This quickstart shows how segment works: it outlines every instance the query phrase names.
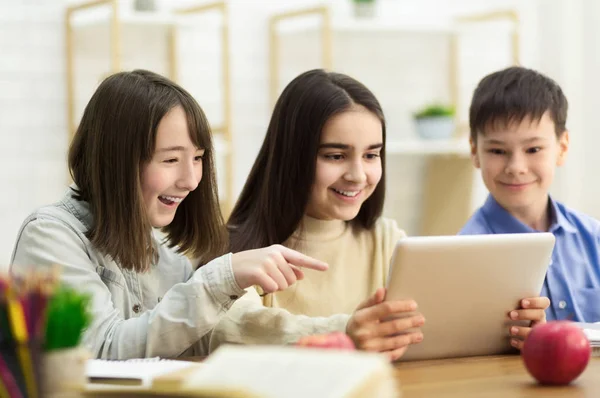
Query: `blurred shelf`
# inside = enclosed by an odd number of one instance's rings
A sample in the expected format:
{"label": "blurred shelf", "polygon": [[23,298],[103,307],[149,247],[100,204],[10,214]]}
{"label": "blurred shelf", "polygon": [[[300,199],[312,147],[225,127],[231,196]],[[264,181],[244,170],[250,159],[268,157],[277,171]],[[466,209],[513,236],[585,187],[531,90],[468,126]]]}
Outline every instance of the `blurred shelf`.
{"label": "blurred shelf", "polygon": [[334,20],[332,25],[333,31],[352,32],[388,32],[411,33],[451,33],[456,31],[456,27],[449,23],[442,22],[434,24],[430,22],[425,23],[411,22],[401,22],[374,20],[366,20],[348,19],[346,20]]}
{"label": "blurred shelf", "polygon": [[[227,0],[215,0],[209,3],[204,1],[197,5],[189,4],[185,8],[144,11],[136,11],[129,5],[122,5],[129,2],[117,0],[87,0],[66,7],[65,58],[67,102],[67,117],[69,128],[69,140],[77,129],[76,110],[76,88],[75,69],[76,48],[89,48],[93,46],[88,42],[99,37],[110,41],[109,51],[110,73],[114,73],[122,70],[123,46],[124,37],[132,33],[131,37],[139,42],[148,42],[153,45],[143,45],[141,49],[164,55],[169,77],[177,78],[178,74],[179,58],[178,44],[185,43],[180,37],[178,30],[183,27],[188,39],[191,39],[190,33],[198,37],[209,33],[208,40],[218,39],[222,50],[219,55],[222,81],[222,107],[224,111],[223,120],[221,126],[211,126],[215,156],[224,166],[223,177],[219,179],[224,187],[220,190],[224,199],[222,210],[226,217],[233,205],[233,168],[231,127],[230,70],[229,12]],[[89,52],[78,66],[80,70],[87,71],[81,64],[87,62],[93,65],[97,63],[95,57],[105,57],[97,53]],[[157,44],[165,50],[155,51],[154,40],[159,36],[154,33],[165,34],[165,40],[160,39]],[[96,80],[95,73],[87,73],[87,77]],[[90,83],[88,87],[94,89],[96,85]],[[153,36],[144,36],[148,31]],[[186,28],[193,27],[193,32]]]}
{"label": "blurred shelf", "polygon": [[386,154],[426,155],[452,155],[462,157],[470,157],[470,150],[467,138],[461,138],[463,139],[439,140],[415,139],[398,141],[390,140],[386,141]]}
{"label": "blurred shelf", "polygon": [[[425,22],[426,23],[393,21],[374,19],[365,20],[357,19],[337,19],[333,18],[331,25],[332,31],[337,32],[386,32],[409,33],[440,33],[445,34],[455,32],[457,28],[450,23],[441,22],[437,23]],[[286,25],[279,28],[282,33],[298,33],[311,31],[322,28],[320,21],[305,19],[303,20],[286,21]]]}
{"label": "blurred shelf", "polygon": [[[443,19],[427,16],[385,13],[378,7],[380,15],[369,19],[335,16],[329,6],[323,5],[275,14],[270,17],[268,26],[270,47],[269,74],[270,99],[273,107],[281,91],[280,86],[283,80],[281,70],[283,55],[292,60],[305,56],[303,41],[320,52],[320,67],[334,71],[335,52],[353,55],[356,50],[381,44],[393,53],[394,46],[403,47],[416,55],[431,42],[436,41],[436,51],[443,51],[441,45],[447,45],[447,65],[434,70],[398,70],[395,63],[389,62],[391,70],[376,72],[393,75],[395,84],[413,84],[410,79],[425,78],[425,73],[435,73],[437,79],[441,70],[446,77],[448,101],[461,108],[465,85],[472,84],[461,79],[465,72],[466,59],[472,63],[471,54],[462,47],[462,39],[468,45],[472,41],[494,48],[489,39],[500,38],[510,45],[510,49],[498,48],[511,59],[511,64],[518,65],[520,51],[519,16],[516,10],[504,9]],[[481,203],[473,202],[481,182],[470,160],[469,127],[458,125],[454,137],[444,140],[426,140],[413,133],[407,125],[404,131],[395,133],[389,128],[385,145],[388,159],[414,156],[427,157],[425,166],[409,160],[420,168],[407,170],[412,175],[397,174],[394,182],[403,193],[396,191],[391,206],[408,209],[407,219],[418,221],[418,235],[455,235]],[[419,202],[407,203],[407,197],[417,191],[419,195]],[[360,66],[370,64],[359,57],[351,57]],[[482,53],[482,65],[491,66]],[[382,59],[378,61],[385,67],[389,63]],[[396,95],[397,91],[391,87],[390,95]],[[457,110],[457,115],[462,116],[462,109]],[[403,112],[400,108],[389,112]],[[342,62],[344,69],[350,68]],[[507,67],[504,60],[501,67]]]}
{"label": "blurred shelf", "polygon": [[[132,25],[168,26],[175,24],[176,18],[174,15],[160,12],[124,12],[119,14],[119,22],[123,24]],[[73,27],[81,27],[103,25],[111,22],[111,15],[108,10],[91,10],[77,16],[73,21]]]}
{"label": "blurred shelf", "polygon": [[[333,18],[331,24],[331,28],[334,33],[389,33],[412,34],[444,34],[444,35],[469,31],[473,26],[470,29],[466,24],[448,20],[434,21],[430,20],[422,21],[418,20],[406,21],[392,21],[385,19],[359,19],[351,18],[339,19]],[[321,21],[312,19],[289,20],[277,29],[284,34],[309,32],[322,29],[322,25]],[[482,30],[502,31],[511,32],[514,28],[513,24],[509,21],[499,21],[485,25],[479,24],[477,29]]]}
{"label": "blurred shelf", "polygon": [[[126,26],[147,27],[193,26],[200,26],[204,28],[212,28],[222,26],[222,22],[214,19],[208,19],[204,18],[201,25],[194,19],[194,15],[179,15],[174,12],[158,11],[127,11],[118,14],[119,23]],[[111,20],[111,15],[110,10],[89,10],[74,18],[72,22],[73,27],[81,28],[85,27],[102,26],[110,24]]]}

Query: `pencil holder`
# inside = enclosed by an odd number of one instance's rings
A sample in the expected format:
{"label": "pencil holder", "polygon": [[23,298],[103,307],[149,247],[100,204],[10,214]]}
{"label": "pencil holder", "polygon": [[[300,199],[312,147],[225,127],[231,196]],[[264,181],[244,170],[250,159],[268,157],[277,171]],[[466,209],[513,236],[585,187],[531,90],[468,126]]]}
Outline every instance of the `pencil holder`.
{"label": "pencil holder", "polygon": [[86,362],[90,357],[89,351],[82,347],[74,347],[72,348],[59,349],[43,353],[42,358],[41,371],[43,392],[46,397],[78,397],[78,392],[82,391],[86,383]]}
{"label": "pencil holder", "polygon": [[49,397],[74,397],[79,395],[85,386],[85,361],[89,356],[79,348],[83,331],[89,324],[91,317],[89,312],[90,294],[59,284],[59,268],[53,267],[49,270],[26,270],[21,274],[12,273],[8,276],[0,275],[0,397],[36,398]]}
{"label": "pencil holder", "polygon": [[13,340],[11,341],[4,341],[0,343],[0,380],[2,385],[2,389],[10,396],[35,397],[43,397],[41,385],[41,344],[37,341],[31,341],[24,343],[18,343]]}

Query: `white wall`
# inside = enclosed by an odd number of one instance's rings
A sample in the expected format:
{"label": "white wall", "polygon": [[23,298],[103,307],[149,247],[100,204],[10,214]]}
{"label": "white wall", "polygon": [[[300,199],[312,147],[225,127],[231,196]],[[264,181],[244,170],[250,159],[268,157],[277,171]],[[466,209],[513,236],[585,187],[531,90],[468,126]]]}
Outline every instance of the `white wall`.
{"label": "white wall", "polygon": [[568,161],[574,168],[570,180],[573,185],[569,188],[570,195],[568,201],[572,200],[574,205],[597,218],[600,218],[600,179],[597,172],[600,168],[600,157],[597,152],[600,147],[600,130],[598,118],[598,109],[600,109],[600,98],[598,94],[600,87],[600,3],[590,0],[585,0],[581,12],[583,27],[573,24],[572,28],[582,30],[579,46],[583,47],[580,51],[581,59],[573,73],[578,89],[577,102],[571,101],[571,105],[581,118],[581,123],[573,127],[571,135],[574,149]]}
{"label": "white wall", "polygon": [[2,188],[0,199],[0,265],[8,263],[18,228],[25,216],[37,206],[60,199],[67,180],[65,157],[67,141],[64,104],[65,100],[63,56],[62,5],[51,1],[0,0],[0,136],[2,152],[0,159],[0,180]]}
{"label": "white wall", "polygon": [[[67,178],[65,160],[67,141],[65,110],[63,12],[68,0],[0,0],[0,134],[4,154],[0,158],[0,180],[4,189],[0,205],[0,217],[3,227],[0,231],[0,264],[8,263],[18,228],[25,217],[36,207],[59,199],[66,186]],[[594,89],[600,88],[600,79],[595,72],[600,66],[600,25],[596,23],[600,14],[600,6],[593,0],[454,0],[380,0],[380,12],[388,18],[407,19],[422,15],[433,19],[496,8],[517,7],[522,15],[522,57],[525,65],[539,68],[553,77],[565,88],[571,103],[570,126],[573,130],[573,155],[560,175],[555,188],[556,196],[600,218],[600,206],[596,203],[598,184],[593,181],[592,175],[597,167],[594,146],[600,139],[595,136],[597,101]],[[268,77],[267,18],[274,12],[322,2],[316,1],[294,0],[231,0],[230,5],[234,151],[235,155],[235,189],[239,192],[264,136],[270,110],[267,87]],[[350,13],[348,0],[331,0],[335,13]],[[194,3],[189,0],[161,1],[163,7]],[[410,196],[415,185],[407,184],[401,188]],[[219,93],[206,92],[208,96],[218,97]]]}
{"label": "white wall", "polygon": [[[583,188],[581,175],[585,168],[584,124],[584,100],[583,96],[585,84],[584,79],[584,48],[587,44],[583,35],[584,27],[584,8],[594,2],[586,0],[576,0],[567,2],[560,0],[550,0],[539,3],[539,13],[540,31],[544,33],[539,36],[539,70],[555,79],[561,86],[569,102],[569,110],[567,126],[571,131],[571,145],[569,157],[565,166],[558,170],[556,179],[553,188],[553,195],[574,207],[582,209],[583,204],[581,192]],[[587,51],[595,53],[594,47],[589,47]]]}

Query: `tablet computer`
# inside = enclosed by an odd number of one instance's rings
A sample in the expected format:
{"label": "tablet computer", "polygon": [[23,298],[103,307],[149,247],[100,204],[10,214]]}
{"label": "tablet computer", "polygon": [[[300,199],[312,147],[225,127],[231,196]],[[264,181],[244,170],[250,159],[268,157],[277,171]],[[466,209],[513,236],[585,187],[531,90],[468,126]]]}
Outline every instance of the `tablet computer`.
{"label": "tablet computer", "polygon": [[411,345],[400,360],[415,360],[500,354],[514,350],[510,345],[509,328],[511,324],[519,324],[519,321],[510,321],[507,315],[509,311],[518,308],[520,299],[539,296],[551,258],[555,239],[552,233],[526,233],[522,234],[505,234],[411,237],[404,238],[397,242],[391,262],[387,284],[386,300],[414,299],[426,321],[422,329],[424,340],[419,344]]}

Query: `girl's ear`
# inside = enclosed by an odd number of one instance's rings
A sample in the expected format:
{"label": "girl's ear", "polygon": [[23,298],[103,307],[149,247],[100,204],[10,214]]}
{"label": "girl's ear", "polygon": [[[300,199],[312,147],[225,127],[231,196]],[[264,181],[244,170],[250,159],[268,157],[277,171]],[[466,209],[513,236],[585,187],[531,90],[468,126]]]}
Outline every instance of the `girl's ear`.
{"label": "girl's ear", "polygon": [[471,156],[471,157],[473,164],[476,168],[480,168],[480,162],[479,157],[477,151],[477,143],[472,140],[474,139],[470,138],[469,141]]}
{"label": "girl's ear", "polygon": [[569,131],[567,130],[566,129],[558,139],[558,145],[559,147],[557,159],[557,166],[561,166],[565,163],[569,147]]}

